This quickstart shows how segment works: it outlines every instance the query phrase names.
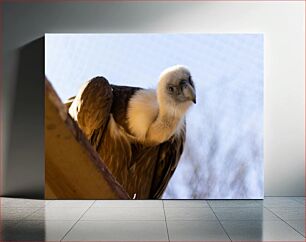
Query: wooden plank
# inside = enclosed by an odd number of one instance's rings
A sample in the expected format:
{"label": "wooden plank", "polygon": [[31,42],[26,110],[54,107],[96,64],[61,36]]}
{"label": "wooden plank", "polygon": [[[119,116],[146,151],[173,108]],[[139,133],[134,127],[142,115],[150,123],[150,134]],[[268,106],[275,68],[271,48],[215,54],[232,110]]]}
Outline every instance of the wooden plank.
{"label": "wooden plank", "polygon": [[45,199],[129,199],[128,195],[119,183],[117,182],[99,156],[85,137],[75,121],[69,115],[66,108],[60,100],[50,83],[46,79],[45,88]]}

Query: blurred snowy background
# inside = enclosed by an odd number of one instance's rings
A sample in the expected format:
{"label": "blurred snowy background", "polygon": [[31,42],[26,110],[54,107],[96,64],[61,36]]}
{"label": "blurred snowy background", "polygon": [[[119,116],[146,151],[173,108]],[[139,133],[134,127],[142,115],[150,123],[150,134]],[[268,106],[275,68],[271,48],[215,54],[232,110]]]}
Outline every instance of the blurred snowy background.
{"label": "blurred snowy background", "polygon": [[82,83],[98,75],[105,76],[112,84],[138,86],[146,88],[156,86],[160,72],[167,67],[177,64],[182,64],[189,67],[196,85],[197,95],[197,102],[187,115],[187,139],[184,152],[177,169],[163,197],[169,199],[239,199],[243,198],[256,199],[263,198],[263,45],[263,34],[258,34],[47,34],[45,40],[45,72],[47,77],[52,83],[63,101],[76,94]]}

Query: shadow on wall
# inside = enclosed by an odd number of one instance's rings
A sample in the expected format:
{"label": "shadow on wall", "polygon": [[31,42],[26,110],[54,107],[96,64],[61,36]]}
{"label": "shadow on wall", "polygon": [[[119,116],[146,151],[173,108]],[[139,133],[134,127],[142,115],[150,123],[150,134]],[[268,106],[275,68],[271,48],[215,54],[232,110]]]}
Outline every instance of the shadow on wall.
{"label": "shadow on wall", "polygon": [[[44,190],[44,115],[44,36],[18,49],[18,65],[15,83],[15,96],[11,118],[10,130],[9,130],[7,158],[5,169],[3,174],[5,174],[4,187],[4,196],[15,197],[43,198]],[[28,184],[38,184],[30,188],[25,185]]]}

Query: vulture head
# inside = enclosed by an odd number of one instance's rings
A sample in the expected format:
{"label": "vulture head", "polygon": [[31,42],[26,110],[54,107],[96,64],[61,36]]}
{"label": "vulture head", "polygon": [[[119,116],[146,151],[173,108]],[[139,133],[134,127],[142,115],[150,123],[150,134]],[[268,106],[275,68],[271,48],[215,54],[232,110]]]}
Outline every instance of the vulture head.
{"label": "vulture head", "polygon": [[158,85],[156,90],[150,89],[144,89],[137,92],[132,98],[129,103],[128,114],[128,123],[130,131],[136,138],[139,141],[146,144],[154,145],[162,143],[170,139],[174,134],[179,135],[184,128],[185,115],[189,107],[194,103],[196,103],[196,93],[194,84],[189,70],[185,66],[177,65],[166,69],[161,74],[159,80]]}
{"label": "vulture head", "polygon": [[194,83],[191,76],[190,71],[184,66],[180,65],[176,65],[166,69],[161,73],[157,90],[157,96],[158,102],[160,106],[171,110],[172,109],[179,112],[182,116],[192,104],[192,103],[196,103],[196,93]]}

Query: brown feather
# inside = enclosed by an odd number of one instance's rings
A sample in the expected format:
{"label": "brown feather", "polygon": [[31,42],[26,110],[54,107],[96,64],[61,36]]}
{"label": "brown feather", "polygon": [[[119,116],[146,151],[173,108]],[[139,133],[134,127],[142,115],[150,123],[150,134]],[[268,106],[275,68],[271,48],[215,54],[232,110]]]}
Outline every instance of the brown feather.
{"label": "brown feather", "polygon": [[159,145],[159,152],[155,172],[151,189],[150,194],[150,198],[161,198],[177,166],[181,156],[183,152],[186,134],[186,126],[185,121],[181,131],[178,135],[174,135],[170,140]]}
{"label": "brown feather", "polygon": [[103,77],[96,77],[84,84],[75,98],[69,109],[69,112],[72,116],[78,123],[79,127],[83,130],[87,138],[90,138],[96,129],[103,129],[107,123],[109,117],[109,113],[111,108],[113,95],[112,90],[107,80]]}
{"label": "brown feather", "polygon": [[97,77],[86,83],[74,99],[70,107],[69,111],[74,117],[85,134],[119,183],[124,187],[132,198],[136,193],[136,199],[161,198],[166,188],[168,183],[176,168],[182,152],[185,139],[185,123],[179,135],[175,135],[168,141],[156,146],[147,146],[136,141],[132,138],[131,133],[128,127],[127,111],[129,101],[138,90],[142,88],[110,85],[106,79],[102,77]]}

